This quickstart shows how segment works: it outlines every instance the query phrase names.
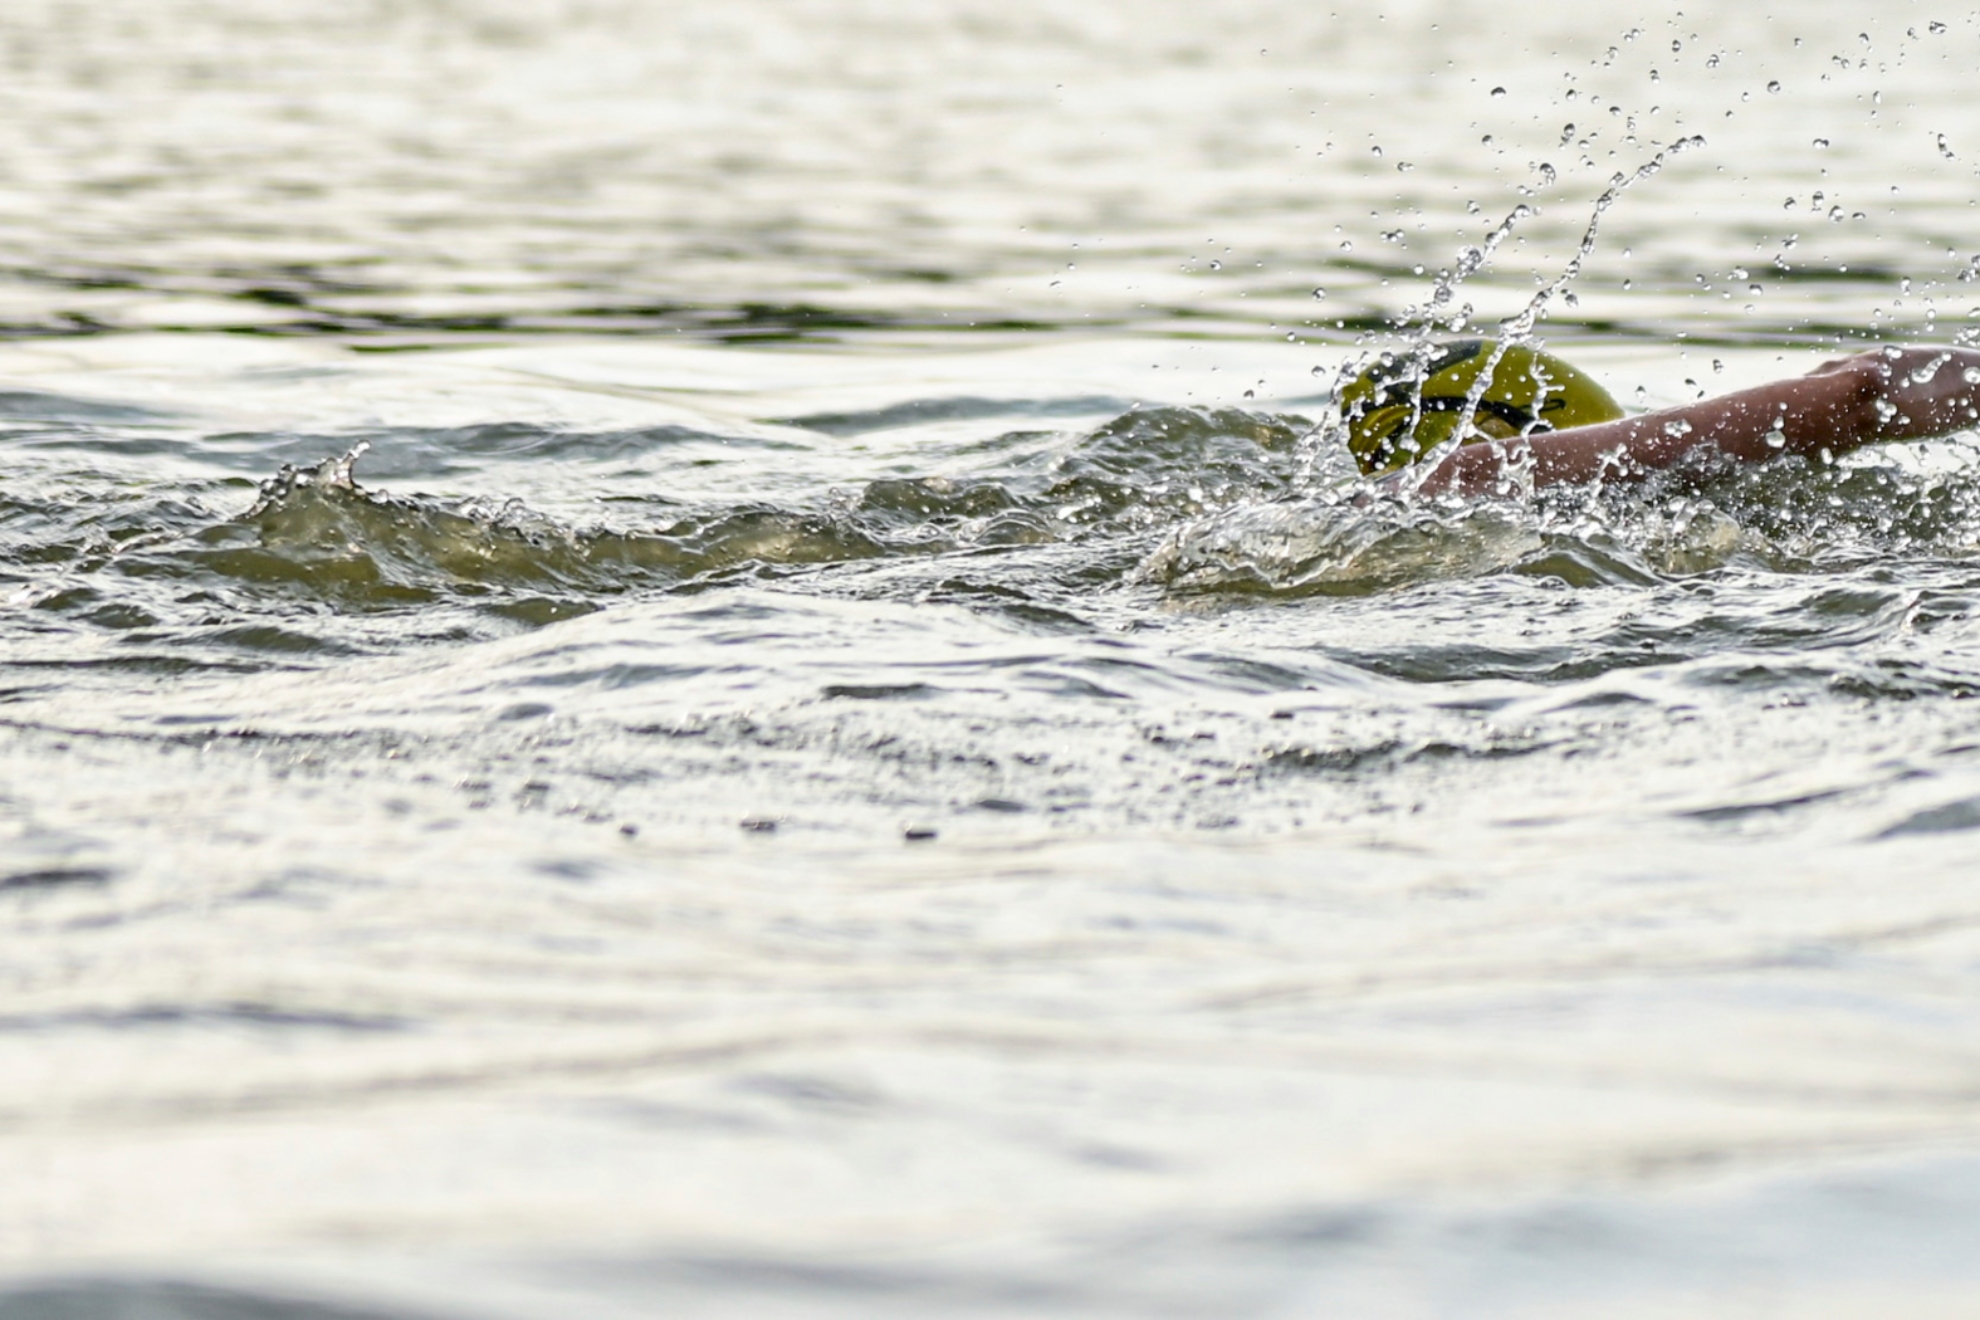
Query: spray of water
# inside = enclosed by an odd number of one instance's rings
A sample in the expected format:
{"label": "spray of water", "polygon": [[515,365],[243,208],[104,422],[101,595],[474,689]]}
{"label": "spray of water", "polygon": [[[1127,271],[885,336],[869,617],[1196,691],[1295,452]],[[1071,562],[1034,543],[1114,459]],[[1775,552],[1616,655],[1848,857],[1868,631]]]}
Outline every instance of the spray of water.
{"label": "spray of water", "polygon": [[[1430,300],[1423,305],[1406,308],[1396,322],[1399,327],[1419,326],[1408,349],[1403,377],[1411,387],[1410,431],[1414,432],[1423,416],[1422,386],[1427,376],[1428,364],[1438,348],[1433,336],[1440,331],[1458,333],[1466,326],[1474,310],[1469,303],[1454,305],[1456,294],[1464,281],[1484,267],[1519,223],[1538,213],[1524,202],[1511,210],[1479,245],[1462,247],[1453,266],[1438,273]],[[1353,366],[1358,372],[1366,362],[1358,361]]]}
{"label": "spray of water", "polygon": [[[1452,440],[1414,465],[1403,479],[1403,490],[1413,496],[1439,459],[1471,432],[1483,394],[1509,348],[1527,342],[1555,299],[1569,290],[1595,248],[1604,215],[1630,187],[1658,173],[1674,155],[1706,144],[1701,134],[1671,142],[1630,173],[1617,173],[1595,201],[1578,247],[1557,276],[1537,291],[1517,314],[1500,322],[1485,366],[1468,391]],[[1401,377],[1412,389],[1411,429],[1420,422],[1423,410],[1421,391],[1428,363],[1437,350],[1436,335],[1463,331],[1474,309],[1456,299],[1463,284],[1485,267],[1518,225],[1538,212],[1524,203],[1513,208],[1478,244],[1460,248],[1453,266],[1439,273],[1427,302],[1404,309],[1395,324],[1409,336]],[[1317,453],[1336,448],[1344,441],[1345,420],[1336,412],[1307,436],[1310,471]],[[1335,397],[1366,368],[1373,354],[1360,354],[1344,362],[1335,375],[1333,390]],[[1530,494],[1530,473],[1507,466],[1520,494]]]}
{"label": "spray of water", "polygon": [[[1578,248],[1557,277],[1538,290],[1518,314],[1502,322],[1485,366],[1469,388],[1452,438],[1443,448],[1455,448],[1471,430],[1481,400],[1506,352],[1514,345],[1526,342],[1554,299],[1566,291],[1580,273],[1595,246],[1603,216],[1630,187],[1658,173],[1672,156],[1705,144],[1703,136],[1695,135],[1668,144],[1631,174],[1615,174],[1606,190],[1596,199]],[[1441,455],[1432,453],[1421,463],[1407,480],[1412,492],[1425,480]],[[1521,469],[1522,494],[1530,494],[1530,474]]]}

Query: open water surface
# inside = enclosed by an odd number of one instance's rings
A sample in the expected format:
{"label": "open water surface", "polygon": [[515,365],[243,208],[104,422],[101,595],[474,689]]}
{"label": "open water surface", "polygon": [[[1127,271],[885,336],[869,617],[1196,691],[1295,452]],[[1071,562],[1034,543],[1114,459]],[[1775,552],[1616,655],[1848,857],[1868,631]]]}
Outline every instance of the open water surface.
{"label": "open water surface", "polygon": [[1568,268],[1605,187],[1692,139],[1608,207],[1580,277],[1546,304],[1543,336],[1644,408],[1771,378],[1880,339],[1950,341],[1976,322],[1979,16],[1956,7],[1386,4],[543,0],[8,0],[0,45],[0,1315],[38,1320],[285,1320],[644,1316],[1971,1315],[1980,1282],[1980,457],[1972,438],[1475,507],[1352,502],[1341,458],[1316,439],[1334,377],[1517,207],[1531,209],[1455,297],[1487,329]]}

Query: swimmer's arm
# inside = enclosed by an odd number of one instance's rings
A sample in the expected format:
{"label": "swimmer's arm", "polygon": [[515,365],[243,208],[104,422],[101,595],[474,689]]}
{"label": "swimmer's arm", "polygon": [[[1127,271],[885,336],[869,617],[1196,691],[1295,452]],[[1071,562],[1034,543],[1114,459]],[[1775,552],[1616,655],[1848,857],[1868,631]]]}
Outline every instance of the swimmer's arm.
{"label": "swimmer's arm", "polygon": [[[1980,385],[1965,379],[1970,368],[1980,380],[1980,352],[1951,348],[1885,348],[1824,364],[1806,375],[1640,416],[1515,440],[1467,446],[1442,461],[1418,488],[1423,493],[1489,494],[1501,488],[1509,467],[1530,463],[1534,486],[1640,479],[1674,465],[1695,451],[1710,449],[1742,462],[1759,462],[1780,454],[1840,454],[1872,442],[1923,438],[1950,433],[1980,423]],[[1778,430],[1778,448],[1767,437]]]}

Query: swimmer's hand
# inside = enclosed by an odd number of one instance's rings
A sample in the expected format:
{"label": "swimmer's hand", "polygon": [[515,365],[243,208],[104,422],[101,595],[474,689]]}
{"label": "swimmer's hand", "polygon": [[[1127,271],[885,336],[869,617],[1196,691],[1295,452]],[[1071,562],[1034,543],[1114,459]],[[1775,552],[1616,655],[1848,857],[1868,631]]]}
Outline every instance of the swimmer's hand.
{"label": "swimmer's hand", "polygon": [[1980,424],[1980,352],[1956,348],[1891,346],[1825,363],[1805,375],[1639,416],[1523,438],[1464,446],[1437,464],[1415,487],[1422,494],[1481,495],[1503,490],[1517,467],[1530,468],[1533,487],[1638,480],[1707,449],[1741,462],[1758,462],[1782,454],[1837,456],[1868,443],[1942,435]]}

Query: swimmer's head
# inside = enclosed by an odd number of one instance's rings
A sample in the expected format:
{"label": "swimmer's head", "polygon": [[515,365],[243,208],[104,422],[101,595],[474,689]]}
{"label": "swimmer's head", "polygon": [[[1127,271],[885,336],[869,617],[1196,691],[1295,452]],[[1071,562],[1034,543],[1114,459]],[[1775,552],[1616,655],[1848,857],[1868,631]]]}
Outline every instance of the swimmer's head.
{"label": "swimmer's head", "polygon": [[[1496,344],[1486,340],[1462,340],[1439,346],[1424,360],[1407,353],[1385,353],[1341,391],[1339,401],[1350,449],[1365,475],[1380,475],[1417,461],[1454,437],[1469,393],[1491,357]],[[1477,404],[1471,427],[1462,443],[1470,444],[1618,419],[1626,415],[1611,395],[1590,377],[1551,354],[1516,344],[1507,346]]]}

